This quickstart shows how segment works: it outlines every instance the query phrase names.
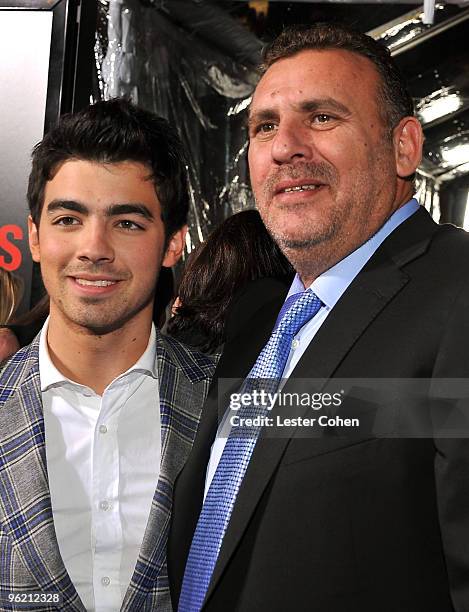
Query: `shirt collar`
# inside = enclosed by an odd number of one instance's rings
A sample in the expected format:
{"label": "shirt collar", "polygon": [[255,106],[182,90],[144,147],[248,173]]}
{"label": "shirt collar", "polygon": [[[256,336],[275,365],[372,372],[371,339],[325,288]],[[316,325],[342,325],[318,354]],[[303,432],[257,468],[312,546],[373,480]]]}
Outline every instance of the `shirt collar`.
{"label": "shirt collar", "polygon": [[[318,277],[310,286],[312,290],[330,310],[334,306],[351,283],[385,239],[404,221],[417,211],[419,204],[416,199],[412,199],[394,212],[378,231],[367,241],[350,254]],[[303,291],[305,288],[297,273],[296,274],[287,296]]]}
{"label": "shirt collar", "polygon": [[[50,357],[47,342],[47,335],[50,317],[48,317],[45,322],[41,331],[39,345],[39,367],[41,386],[41,392],[44,392],[53,386],[60,386],[67,383],[83,388],[87,388],[86,387],[64,376],[54,365]],[[135,364],[125,372],[120,375],[109,384],[113,384],[116,381],[125,377],[131,372],[136,371],[153,377],[158,379],[156,360],[156,332],[154,324],[152,324],[149,340],[146,348],[143,354]]]}

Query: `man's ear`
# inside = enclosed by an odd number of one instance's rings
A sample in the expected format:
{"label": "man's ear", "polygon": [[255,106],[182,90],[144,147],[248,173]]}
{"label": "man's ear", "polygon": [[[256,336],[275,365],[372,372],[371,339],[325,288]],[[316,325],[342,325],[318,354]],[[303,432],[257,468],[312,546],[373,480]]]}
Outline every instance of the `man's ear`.
{"label": "man's ear", "polygon": [[31,216],[29,214],[28,219],[28,232],[29,246],[31,253],[33,261],[39,263],[40,261],[39,231]]}
{"label": "man's ear", "polygon": [[174,233],[170,239],[163,259],[162,266],[167,267],[171,267],[177,263],[181,256],[184,249],[185,243],[185,239],[188,228],[187,225],[185,225]]}
{"label": "man's ear", "polygon": [[414,117],[409,116],[402,119],[394,130],[394,145],[395,151],[397,176],[403,179],[412,176],[421,162],[424,137],[420,122]]}

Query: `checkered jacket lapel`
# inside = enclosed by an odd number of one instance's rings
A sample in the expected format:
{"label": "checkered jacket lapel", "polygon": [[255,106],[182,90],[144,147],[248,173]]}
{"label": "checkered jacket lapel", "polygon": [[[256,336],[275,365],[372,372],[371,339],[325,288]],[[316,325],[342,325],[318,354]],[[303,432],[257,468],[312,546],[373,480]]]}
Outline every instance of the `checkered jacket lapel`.
{"label": "checkered jacket lapel", "polygon": [[190,452],[197,429],[203,404],[215,366],[213,359],[194,351],[174,340],[157,334],[157,365],[158,369],[162,436],[162,449],[160,473],[143,542],[132,580],[123,602],[122,611],[130,612],[158,610],[158,612],[170,611],[171,607],[166,562],[166,550],[172,502],[173,485]]}
{"label": "checkered jacket lapel", "polygon": [[[84,608],[67,573],[60,555],[53,523],[46,465],[43,411],[41,402],[38,357],[39,342],[37,337],[31,345],[18,352],[0,371],[0,592],[12,591],[13,585],[16,591],[59,592],[63,598],[62,606],[44,607],[40,610],[63,610],[84,612]],[[9,609],[3,602],[1,610]]]}

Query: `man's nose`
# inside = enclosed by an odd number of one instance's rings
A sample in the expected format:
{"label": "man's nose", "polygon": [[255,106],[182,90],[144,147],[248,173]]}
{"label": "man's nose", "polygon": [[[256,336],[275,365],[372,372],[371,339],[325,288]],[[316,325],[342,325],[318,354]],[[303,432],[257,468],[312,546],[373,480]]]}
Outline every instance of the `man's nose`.
{"label": "man's nose", "polygon": [[272,155],[273,161],[279,164],[288,163],[293,163],[296,161],[303,161],[311,159],[313,155],[313,148],[312,136],[305,126],[298,122],[286,122],[280,124],[272,143]]}
{"label": "man's nose", "polygon": [[97,222],[95,223],[90,223],[81,234],[81,243],[80,243],[77,256],[82,261],[89,261],[93,263],[113,262],[115,256],[114,249],[111,239],[108,232],[108,228],[102,223]]}

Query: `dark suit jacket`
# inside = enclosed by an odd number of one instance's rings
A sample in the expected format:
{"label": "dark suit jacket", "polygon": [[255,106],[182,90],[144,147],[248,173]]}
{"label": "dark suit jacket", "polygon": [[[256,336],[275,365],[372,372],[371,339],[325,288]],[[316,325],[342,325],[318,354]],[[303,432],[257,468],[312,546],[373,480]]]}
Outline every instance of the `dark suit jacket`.
{"label": "dark suit jacket", "polygon": [[[239,492],[203,608],[212,612],[246,611],[391,612],[469,612],[469,440],[449,438],[378,438],[365,428],[348,437],[337,436],[333,428],[324,428],[322,436],[308,439],[297,437],[270,439],[261,434]],[[339,300],[299,362],[293,375],[298,378],[422,378],[469,377],[469,236],[451,226],[437,226],[422,208],[389,236]],[[206,468],[217,425],[217,393],[214,387],[209,395],[191,456],[176,484],[169,548],[169,571],[173,605],[177,605],[187,555],[201,506]],[[237,304],[242,328],[232,331],[217,371],[218,377],[246,376],[268,337],[288,287],[278,282],[266,281]]]}

